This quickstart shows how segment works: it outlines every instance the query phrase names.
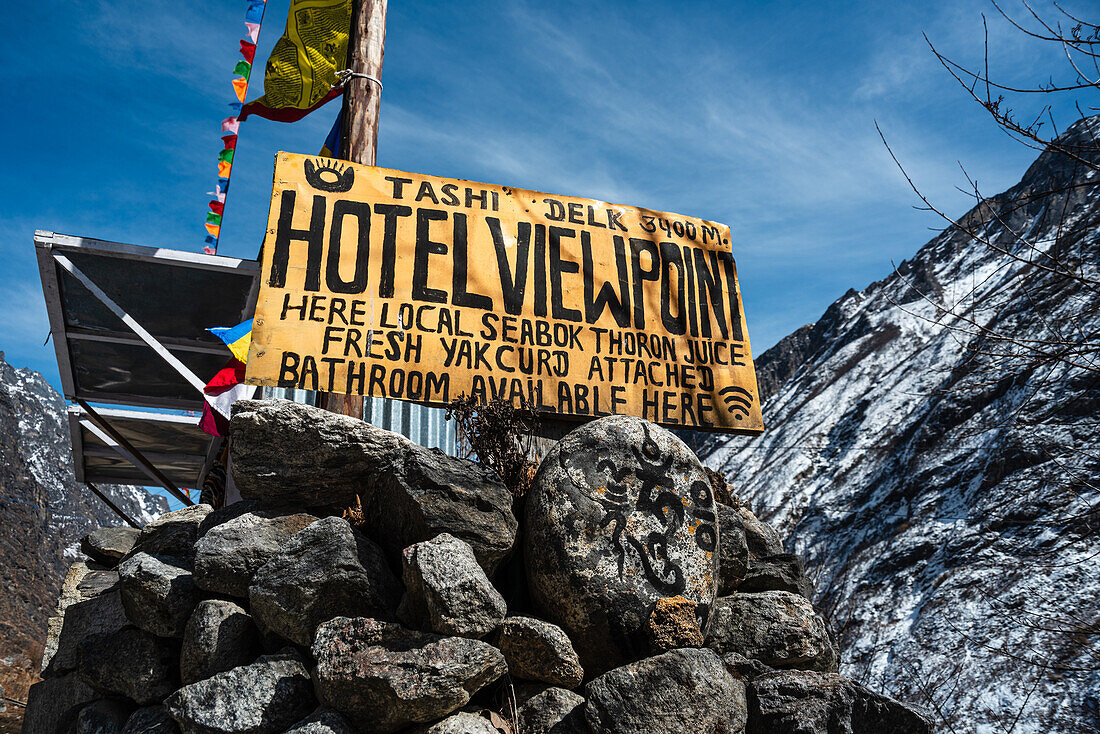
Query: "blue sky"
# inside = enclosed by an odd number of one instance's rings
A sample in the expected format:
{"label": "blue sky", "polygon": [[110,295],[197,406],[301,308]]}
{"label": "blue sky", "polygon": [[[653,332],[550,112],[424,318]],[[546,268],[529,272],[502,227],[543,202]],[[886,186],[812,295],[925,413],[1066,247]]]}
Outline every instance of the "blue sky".
{"label": "blue sky", "polygon": [[[921,39],[922,29],[946,51],[972,63],[981,59],[981,12],[996,14],[986,2],[876,3],[872,2],[570,3],[404,3],[393,0],[388,24],[379,162],[388,167],[602,199],[720,220],[731,225],[750,332],[756,353],[817,316],[842,293],[880,278],[929,239],[938,219],[913,209],[916,200],[876,135],[876,118],[917,183],[950,213],[968,209],[958,160],[992,193],[1014,184],[1035,154],[1010,141],[941,69]],[[201,249],[205,209],[214,180],[220,120],[226,116],[244,2],[39,1],[8,8],[10,34],[0,49],[8,111],[0,122],[6,160],[0,186],[0,291],[9,309],[0,342],[10,364],[38,369],[57,385],[52,346],[41,346],[48,332],[31,238],[34,228],[195,251]],[[220,253],[253,258],[262,237],[275,151],[318,151],[338,109],[335,103],[294,125],[283,125],[256,118],[242,124]],[[1012,82],[1031,83],[1063,69],[1057,51],[1027,41],[990,16],[991,67]],[[269,1],[250,98],[259,95],[263,61],[282,29],[289,0]]]}

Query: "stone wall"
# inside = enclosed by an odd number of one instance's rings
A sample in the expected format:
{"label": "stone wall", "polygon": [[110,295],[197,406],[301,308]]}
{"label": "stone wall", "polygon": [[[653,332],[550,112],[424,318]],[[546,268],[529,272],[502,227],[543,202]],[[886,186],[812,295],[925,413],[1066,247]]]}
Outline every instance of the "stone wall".
{"label": "stone wall", "polygon": [[[245,501],[217,511],[203,504],[165,515],[139,532],[114,527],[96,530],[81,545],[88,558],[70,568],[46,646],[42,682],[32,688],[23,731],[30,734],[70,732],[323,733],[535,734],[813,732],[931,732],[924,712],[883,697],[837,674],[838,652],[825,623],[810,604],[812,589],[798,557],[786,553],[777,534],[713,482],[687,447],[668,431],[638,419],[613,415],[571,431],[545,455],[529,495],[516,500],[491,472],[359,421],[286,401],[242,401],[233,410],[233,475]],[[352,525],[342,514],[359,497],[364,511]]]}

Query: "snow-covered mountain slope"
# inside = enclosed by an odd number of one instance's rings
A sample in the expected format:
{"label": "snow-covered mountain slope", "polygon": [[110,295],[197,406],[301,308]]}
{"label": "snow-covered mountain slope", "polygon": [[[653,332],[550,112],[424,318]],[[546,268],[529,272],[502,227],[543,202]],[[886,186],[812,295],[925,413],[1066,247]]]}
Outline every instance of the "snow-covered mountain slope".
{"label": "snow-covered mountain slope", "polygon": [[[937,711],[944,732],[1100,732],[1100,373],[1100,243],[1100,175],[1068,156],[1047,151],[1030,167],[1020,184],[966,215],[978,238],[951,227],[882,281],[844,295],[818,320],[786,338],[758,359],[767,430],[756,439],[734,438],[711,446],[707,464],[724,472],[757,513],[787,533],[791,549],[804,555],[817,580],[817,603],[827,611],[842,648],[842,672],[900,698],[927,705]],[[1060,141],[1096,161],[1100,116],[1077,122]]]}
{"label": "snow-covered mountain slope", "polygon": [[[122,524],[121,520],[86,488],[75,483],[64,401],[38,372],[10,367],[0,352],[0,683],[11,697],[24,701],[27,686],[37,675],[48,617],[53,613],[64,572],[77,555],[76,544],[83,535],[96,526]],[[139,488],[104,485],[99,487],[140,525],[168,510],[166,501]],[[13,705],[8,716],[20,712]]]}

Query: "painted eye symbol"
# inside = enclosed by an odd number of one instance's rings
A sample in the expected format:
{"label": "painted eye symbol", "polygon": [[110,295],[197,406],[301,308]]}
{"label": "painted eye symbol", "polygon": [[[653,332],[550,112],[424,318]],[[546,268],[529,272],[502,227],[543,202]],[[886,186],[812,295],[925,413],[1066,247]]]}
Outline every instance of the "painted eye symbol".
{"label": "painted eye symbol", "polygon": [[304,170],[305,176],[310,185],[319,190],[329,192],[345,192],[351,189],[354,178],[354,169],[349,165],[341,166],[335,162],[318,159],[316,164],[307,158],[304,164]]}

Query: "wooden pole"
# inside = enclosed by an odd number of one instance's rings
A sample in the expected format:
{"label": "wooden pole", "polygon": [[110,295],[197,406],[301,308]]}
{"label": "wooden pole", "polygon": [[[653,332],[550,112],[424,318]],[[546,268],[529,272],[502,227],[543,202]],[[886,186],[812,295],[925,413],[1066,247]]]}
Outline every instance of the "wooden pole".
{"label": "wooden pole", "polygon": [[[380,85],[371,79],[355,76],[346,83],[343,102],[343,124],[340,155],[344,160],[367,165],[376,165],[381,93]],[[377,79],[381,79],[385,42],[387,0],[354,0],[348,47],[348,69],[355,73],[368,75]],[[329,411],[362,419],[363,415],[363,396],[323,392],[321,405]]]}

